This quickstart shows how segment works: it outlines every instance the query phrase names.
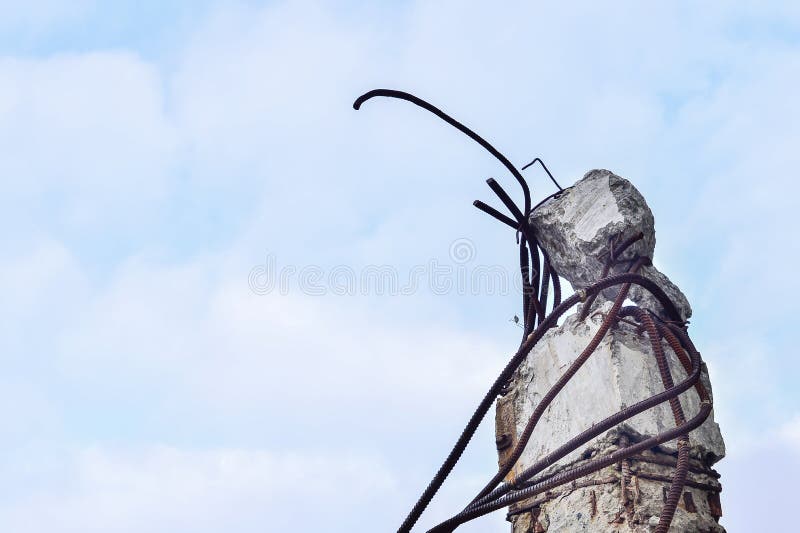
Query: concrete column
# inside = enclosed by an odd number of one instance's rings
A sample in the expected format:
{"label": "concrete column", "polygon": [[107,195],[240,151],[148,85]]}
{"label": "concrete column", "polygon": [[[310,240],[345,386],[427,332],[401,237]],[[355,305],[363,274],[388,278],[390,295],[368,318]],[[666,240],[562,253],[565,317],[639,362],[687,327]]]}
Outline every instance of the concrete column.
{"label": "concrete column", "polygon": [[[514,505],[508,510],[514,533],[565,532],[654,531],[671,481],[677,453],[675,440],[564,486]],[[592,171],[558,198],[548,201],[530,216],[541,243],[559,274],[577,289],[599,280],[610,241],[641,231],[645,236],[624,257],[653,256],[655,244],[654,218],[642,196],[628,181],[607,171]],[[622,322],[612,328],[589,359],[545,412],[513,471],[509,475],[509,481],[534,462],[600,420],[632,404],[664,390],[649,338],[632,325]],[[516,372],[509,393],[497,401],[496,424],[500,461],[510,452],[539,401],[593,337],[610,308],[616,290],[609,290],[595,302],[586,319],[580,321],[578,312],[566,318],[561,325],[548,331]],[[690,434],[690,470],[670,531],[721,532],[720,479],[711,466],[725,455],[724,442],[712,414],[701,426]],[[601,435],[539,475],[552,474],[676,426],[667,402],[638,415]],[[676,303],[684,320],[691,316],[691,307],[679,288],[652,266],[641,273],[658,283]],[[658,314],[665,314],[656,301],[639,289],[630,292],[631,301]],[[679,397],[687,419],[699,411],[700,399],[692,388]],[[687,375],[666,343],[662,343],[676,383]],[[705,367],[701,379],[710,392],[711,388]],[[624,262],[612,266],[611,273],[624,271]]]}

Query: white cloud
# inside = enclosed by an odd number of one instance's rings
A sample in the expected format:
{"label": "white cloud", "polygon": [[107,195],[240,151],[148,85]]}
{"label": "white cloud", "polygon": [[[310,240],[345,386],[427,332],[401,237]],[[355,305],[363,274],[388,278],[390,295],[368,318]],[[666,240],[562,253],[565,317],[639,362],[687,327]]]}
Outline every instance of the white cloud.
{"label": "white cloud", "polygon": [[380,498],[392,497],[396,486],[392,473],[379,458],[325,453],[277,453],[266,450],[220,449],[193,451],[163,446],[153,446],[143,449],[131,450],[91,448],[64,457],[70,480],[58,488],[45,487],[13,499],[13,505],[0,505],[0,524],[6,531],[59,532],[220,531],[287,531],[297,527],[346,532],[359,523],[346,499],[361,505],[376,505]]}
{"label": "white cloud", "polygon": [[796,415],[790,420],[784,423],[779,430],[779,434],[783,441],[790,446],[796,453],[800,454],[800,415]]}
{"label": "white cloud", "polygon": [[[55,218],[58,224],[74,225],[82,228],[123,222],[127,224],[151,214],[153,207],[163,200],[168,190],[167,182],[176,156],[176,135],[165,114],[160,75],[154,67],[128,52],[93,52],[80,54],[58,55],[43,59],[0,58],[0,164],[8,185],[3,201],[4,207],[24,220],[35,217],[39,222]],[[51,195],[58,195],[60,202],[52,202]],[[27,211],[20,211],[20,203],[27,205]]]}

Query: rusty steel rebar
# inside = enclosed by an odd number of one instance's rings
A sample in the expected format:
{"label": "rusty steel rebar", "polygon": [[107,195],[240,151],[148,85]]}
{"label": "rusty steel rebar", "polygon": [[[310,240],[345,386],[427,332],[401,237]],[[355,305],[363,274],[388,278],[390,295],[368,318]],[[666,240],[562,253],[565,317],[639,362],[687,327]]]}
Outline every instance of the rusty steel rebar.
{"label": "rusty steel rebar", "polygon": [[[680,394],[699,383],[700,372],[701,368],[699,354],[694,358],[694,353],[690,361],[687,357],[685,367],[687,374],[687,379],[677,385],[673,384],[670,376],[663,392],[636,403],[601,421],[546,456],[518,475],[514,484],[506,484],[500,488],[491,492],[484,498],[477,498],[470,504],[483,503],[490,499],[496,498],[516,488],[525,481],[598,435],[623,421],[667,400],[671,402]],[[545,403],[550,403],[551,389],[536,408],[543,411],[546,407]],[[626,315],[639,308],[624,308]],[[517,446],[523,448],[525,443],[521,439]],[[591,341],[595,341],[599,338],[596,333]],[[537,418],[536,410],[530,420]],[[614,318],[610,312],[607,319]],[[701,400],[708,399],[701,394]],[[561,380],[554,387],[559,387]],[[666,360],[661,356],[662,362]]]}
{"label": "rusty steel rebar", "polygon": [[546,310],[549,292],[550,279],[554,271],[550,263],[549,258],[545,255],[543,258],[543,271],[539,293],[539,299],[541,308],[540,323],[544,318],[544,314]]}
{"label": "rusty steel rebar", "polygon": [[712,407],[710,401],[703,401],[696,415],[681,426],[668,430],[616,451],[573,468],[558,473],[543,482],[537,483],[519,491],[512,491],[492,501],[470,508],[450,519],[430,529],[427,533],[443,533],[452,531],[461,524],[517,502],[524,500],[602,469],[633,455],[675,439],[699,427],[709,415]]}
{"label": "rusty steel rebar", "polygon": [[[605,288],[624,283],[627,281],[638,284],[651,291],[662,304],[666,310],[674,316],[677,316],[677,312],[671,304],[665,294],[654,284],[648,280],[636,274],[619,274],[600,281],[587,288],[583,294],[584,300],[587,294],[595,294]],[[552,481],[546,481],[540,483],[516,492],[516,494],[502,496],[492,502],[484,502],[476,507],[469,508],[460,514],[453,518],[457,523],[461,523],[470,517],[479,516],[494,509],[498,502],[507,501],[512,498],[516,501],[530,497],[521,495],[530,493],[531,489],[539,488],[552,484]],[[577,303],[576,298],[580,299],[580,295],[574,295],[557,307],[557,312],[552,313],[548,317],[536,331],[537,334],[531,334],[521,348],[520,352],[528,352],[534,342],[538,341],[545,329],[550,323],[555,321],[567,308]],[[674,396],[687,389],[696,383],[699,378],[700,365],[699,362],[699,353],[692,351],[692,366],[692,373],[691,380],[687,380],[683,385],[682,390],[678,391],[675,387],[670,387],[666,392],[668,393],[674,390]],[[626,418],[635,415],[631,412],[633,407],[639,412],[643,411],[642,407],[649,408],[657,402],[646,401],[631,407],[627,413],[618,413],[618,418]],[[446,522],[431,531],[447,531],[450,525],[458,527],[456,523],[450,522]],[[574,439],[570,442],[576,447],[590,439],[585,437],[578,439]],[[653,397],[653,399],[663,401],[671,396],[667,394],[660,397]],[[617,301],[622,302],[627,291],[623,289],[618,297],[623,296]],[[583,464],[583,473],[579,477],[592,472],[586,470],[586,466]],[[652,439],[664,439],[664,434],[652,438],[648,441],[655,441]],[[601,463],[594,464],[598,469],[603,467]],[[707,398],[703,398],[703,404],[710,403]],[[610,318],[617,313],[609,313]],[[678,426],[678,429],[686,426],[686,424]],[[638,449],[638,446],[630,448],[633,450]],[[634,453],[626,448],[625,453],[629,452]],[[674,431],[666,433],[670,436]],[[508,463],[513,465],[513,460]],[[513,359],[509,363],[515,363]],[[567,474],[573,471],[569,471],[564,474]],[[567,478],[564,482],[569,482]],[[608,417],[613,420],[614,418]]]}
{"label": "rusty steel rebar", "polygon": [[[488,409],[487,398],[496,394],[533,347],[564,312],[589,295],[613,286],[628,283],[639,285],[651,292],[672,317],[679,317],[677,310],[660,287],[649,279],[634,273],[625,273],[607,277],[585,288],[581,294],[574,294],[562,302],[526,340],[498,377],[484,400],[474,414],[453,450],[417,503],[423,509],[428,504],[451,470],[469,440]],[[492,503],[479,505],[477,517],[497,508],[489,508]],[[530,488],[500,497],[497,501],[512,498],[531,489]],[[656,440],[672,433],[668,432],[652,438]],[[472,516],[473,512],[464,511],[465,516]],[[634,446],[629,449],[640,450]],[[520,498],[524,499],[534,494]],[[421,514],[421,510],[415,512]]]}
{"label": "rusty steel rebar", "polygon": [[522,188],[525,198],[525,212],[529,211],[531,206],[530,191],[524,177],[508,159],[488,142],[479,135],[438,108],[423,100],[407,92],[389,89],[375,89],[361,95],[353,102],[353,109],[358,110],[367,101],[375,97],[383,97],[394,98],[408,101],[434,114],[474,140],[501,162],[517,180]]}
{"label": "rusty steel rebar", "polygon": [[[612,267],[623,253],[632,245],[644,237],[643,232],[638,232],[628,238],[616,247],[613,239],[609,244],[609,249],[607,252],[607,257],[600,278],[606,278]],[[597,295],[587,298],[587,300],[583,305],[578,319],[582,321],[585,320],[597,296]]]}
{"label": "rusty steel rebar", "polygon": [[[578,318],[584,320],[597,296],[605,289],[621,286],[610,311],[585,349],[539,403],[514,447],[493,477],[464,510],[429,531],[439,533],[450,532],[463,523],[498,509],[543,493],[629,458],[645,460],[641,454],[650,448],[678,438],[678,455],[667,501],[662,509],[657,532],[666,533],[684,485],[705,486],[686,479],[691,467],[688,456],[688,433],[702,423],[711,411],[711,398],[700,380],[702,359],[685,330],[685,324],[673,303],[657,284],[635,272],[650,259],[643,257],[631,261],[627,273],[609,275],[627,248],[644,236],[639,232],[619,242],[621,235],[610,241],[601,278],[562,301],[559,276],[539,242],[530,222],[532,211],[550,199],[569,192],[560,186],[542,160],[537,157],[518,171],[505,156],[479,135],[431,104],[409,93],[387,89],[377,89],[363,94],[352,104],[356,110],[373,97],[396,98],[410,102],[432,113],[471,138],[489,152],[505,166],[521,186],[524,198],[522,207],[518,207],[498,182],[491,178],[486,183],[513,216],[508,216],[479,200],[474,201],[475,207],[515,230],[517,238],[523,289],[523,337],[517,350],[497,377],[473,413],[450,452],[399,528],[397,533],[408,533],[417,521],[457,462],[497,396],[506,394],[513,374],[534,346],[565,312],[578,303],[584,302]],[[664,390],[623,409],[588,428],[517,475],[512,483],[502,483],[521,456],[542,413],[595,350],[610,328],[617,322],[628,322],[627,316],[636,317],[642,330],[647,331],[657,362]],[[669,402],[676,424],[674,428],[622,447],[613,452],[551,475],[535,477],[552,464],[614,426],[663,402]],[[532,208],[530,189],[520,171],[538,162],[559,190],[543,199]],[[623,308],[622,304],[632,284],[643,287],[656,298],[670,318],[666,320],[638,308]],[[686,420],[678,396],[693,387],[700,398],[700,411],[690,420]],[[686,372],[687,378],[675,385],[661,343],[664,339]],[[554,286],[552,309],[547,313],[550,283]]]}
{"label": "rusty steel rebar", "polygon": [[[678,453],[678,458],[666,501],[662,509],[656,533],[667,533],[679,500],[683,492],[683,488],[688,474],[688,462],[689,444],[687,435],[681,435],[677,441]],[[662,338],[654,321],[648,312],[639,308],[635,310],[635,314],[646,330],[656,359],[660,375],[665,389],[671,388],[674,384],[666,357],[661,344]],[[685,416],[679,398],[677,397],[669,400],[670,407],[677,427],[685,423]]]}
{"label": "rusty steel rebar", "polygon": [[[561,376],[537,405],[512,451],[496,474],[492,478],[476,496],[472,501],[473,503],[492,491],[508,474],[521,456],[541,416],[563,388],[567,384],[593,353],[615,321],[617,313],[622,306],[630,287],[630,283],[625,283],[620,290],[611,310],[585,349]],[[637,271],[641,263],[637,263],[633,268],[633,272]]]}
{"label": "rusty steel rebar", "polygon": [[526,339],[501,372],[474,412],[446,459],[414,506],[406,521],[397,532],[408,533],[420,516],[453,468],[502,388],[533,347],[566,311],[590,295],[610,287],[627,283],[639,285],[649,291],[661,304],[670,316],[676,319],[680,318],[677,309],[663,290],[652,280],[634,273],[623,273],[605,278],[582,290],[581,294],[573,294],[556,307],[545,319]]}
{"label": "rusty steel rebar", "polygon": [[[700,369],[699,353],[692,352],[692,361],[689,361],[679,344],[673,347],[690,377],[682,385],[681,390],[676,390],[662,349],[660,345],[661,335],[649,314],[643,310],[634,307],[626,309],[622,316],[634,314],[642,321],[651,336],[651,343],[654,343],[654,351],[659,367],[666,393],[675,392],[662,397],[669,400],[678,428],[684,424],[683,412],[677,399],[678,395],[693,385],[697,387],[702,402],[708,402],[707,394],[700,394],[702,385],[698,386]],[[659,521],[659,530],[669,527],[676,505],[686,478],[688,467],[688,442],[683,434],[679,441],[679,459],[670,494]],[[542,461],[538,462],[535,469],[528,469],[515,481],[515,485],[529,476],[554,463],[557,459],[575,449],[606,429],[613,426],[605,422],[592,428],[591,437],[585,433],[569,442],[570,447],[557,449],[560,454],[551,454]],[[485,507],[488,500],[496,498],[510,491],[515,486],[506,485],[505,489],[493,492],[481,501],[481,496],[485,496],[486,488],[455,520],[470,514],[477,505]],[[513,454],[506,459],[507,463],[513,466],[521,453],[516,451],[523,449],[529,437],[526,430],[518,443]],[[543,410],[552,398],[548,398],[551,390],[536,408]],[[620,421],[622,411],[608,418],[616,423]],[[626,290],[623,287],[616,301],[621,303],[624,299]],[[652,407],[656,403],[646,401],[636,405],[647,404],[646,408]],[[528,426],[538,418],[536,410],[530,420]],[[616,314],[612,311],[606,319],[615,319]],[[597,333],[590,342],[590,349],[592,343],[598,339]],[[504,478],[510,468],[501,470]],[[672,337],[670,344],[675,344],[676,338]],[[497,476],[486,486],[491,486]],[[441,531],[447,530],[443,524]],[[626,418],[635,415],[631,412]],[[582,357],[587,355],[586,350]],[[646,409],[636,410],[640,412]]]}

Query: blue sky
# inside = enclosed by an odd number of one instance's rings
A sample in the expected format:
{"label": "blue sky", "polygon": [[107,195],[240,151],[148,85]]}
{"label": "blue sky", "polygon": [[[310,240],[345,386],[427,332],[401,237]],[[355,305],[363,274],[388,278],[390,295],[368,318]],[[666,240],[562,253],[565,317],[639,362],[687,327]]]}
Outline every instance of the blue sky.
{"label": "blue sky", "polygon": [[[724,525],[731,531],[782,530],[787,516],[769,510],[790,503],[791,479],[800,473],[800,415],[796,379],[800,367],[790,340],[795,300],[799,158],[800,9],[791,2],[680,2],[656,6],[624,1],[611,8],[580,2],[567,7],[516,1],[489,8],[476,2],[109,2],[42,0],[0,6],[0,219],[2,223],[0,372],[0,528],[4,531],[375,531],[396,527],[519,339],[508,318],[519,311],[515,294],[439,292],[424,283],[410,294],[311,295],[295,274],[289,290],[257,294],[248,281],[272,256],[278,269],[362,272],[369,265],[393,265],[402,280],[418,265],[514,268],[513,235],[470,205],[490,196],[483,180],[491,175],[513,188],[510,176],[479,147],[432,117],[401,102],[372,102],[357,113],[350,108],[354,97],[376,86],[405,89],[434,102],[487,137],[518,166],[540,155],[564,186],[593,168],[607,168],[629,179],[643,192],[657,219],[656,263],[685,291],[694,307],[691,332],[709,366],[728,457],[722,462]],[[462,505],[495,468],[491,426],[487,423],[421,525],[429,524]],[[449,250],[458,239],[469,239],[473,255],[465,266],[454,262]],[[507,531],[501,513],[463,530]],[[552,191],[545,177],[530,169],[535,199]]]}

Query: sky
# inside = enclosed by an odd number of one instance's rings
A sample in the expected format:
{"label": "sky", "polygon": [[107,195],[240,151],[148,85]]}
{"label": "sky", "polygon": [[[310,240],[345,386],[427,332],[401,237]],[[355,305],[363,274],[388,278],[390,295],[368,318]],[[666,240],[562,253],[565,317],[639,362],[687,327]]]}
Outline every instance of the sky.
{"label": "sky", "polygon": [[[707,361],[728,456],[717,466],[723,477],[723,523],[730,532],[786,530],[794,482],[800,474],[800,365],[793,340],[797,278],[800,142],[800,9],[795,2],[574,3],[438,1],[119,2],[34,0],[0,3],[0,288],[0,530],[26,532],[393,531],[424,487],[491,382],[518,345],[519,331],[508,319],[520,310],[511,277],[517,252],[510,231],[470,206],[474,199],[492,200],[484,181],[491,175],[519,197],[513,178],[481,148],[430,115],[399,101],[375,101],[354,112],[354,97],[377,86],[410,91],[439,106],[486,137],[518,166],[541,156],[563,186],[573,183],[589,170],[603,167],[631,180],[647,199],[657,221],[656,265],[683,289],[695,309],[689,331]],[[421,530],[462,507],[496,468],[491,416],[421,522]],[[462,528],[466,531],[507,532],[502,511]],[[554,190],[540,170],[525,171],[536,201]],[[507,286],[472,283],[475,271],[508,273]]]}

